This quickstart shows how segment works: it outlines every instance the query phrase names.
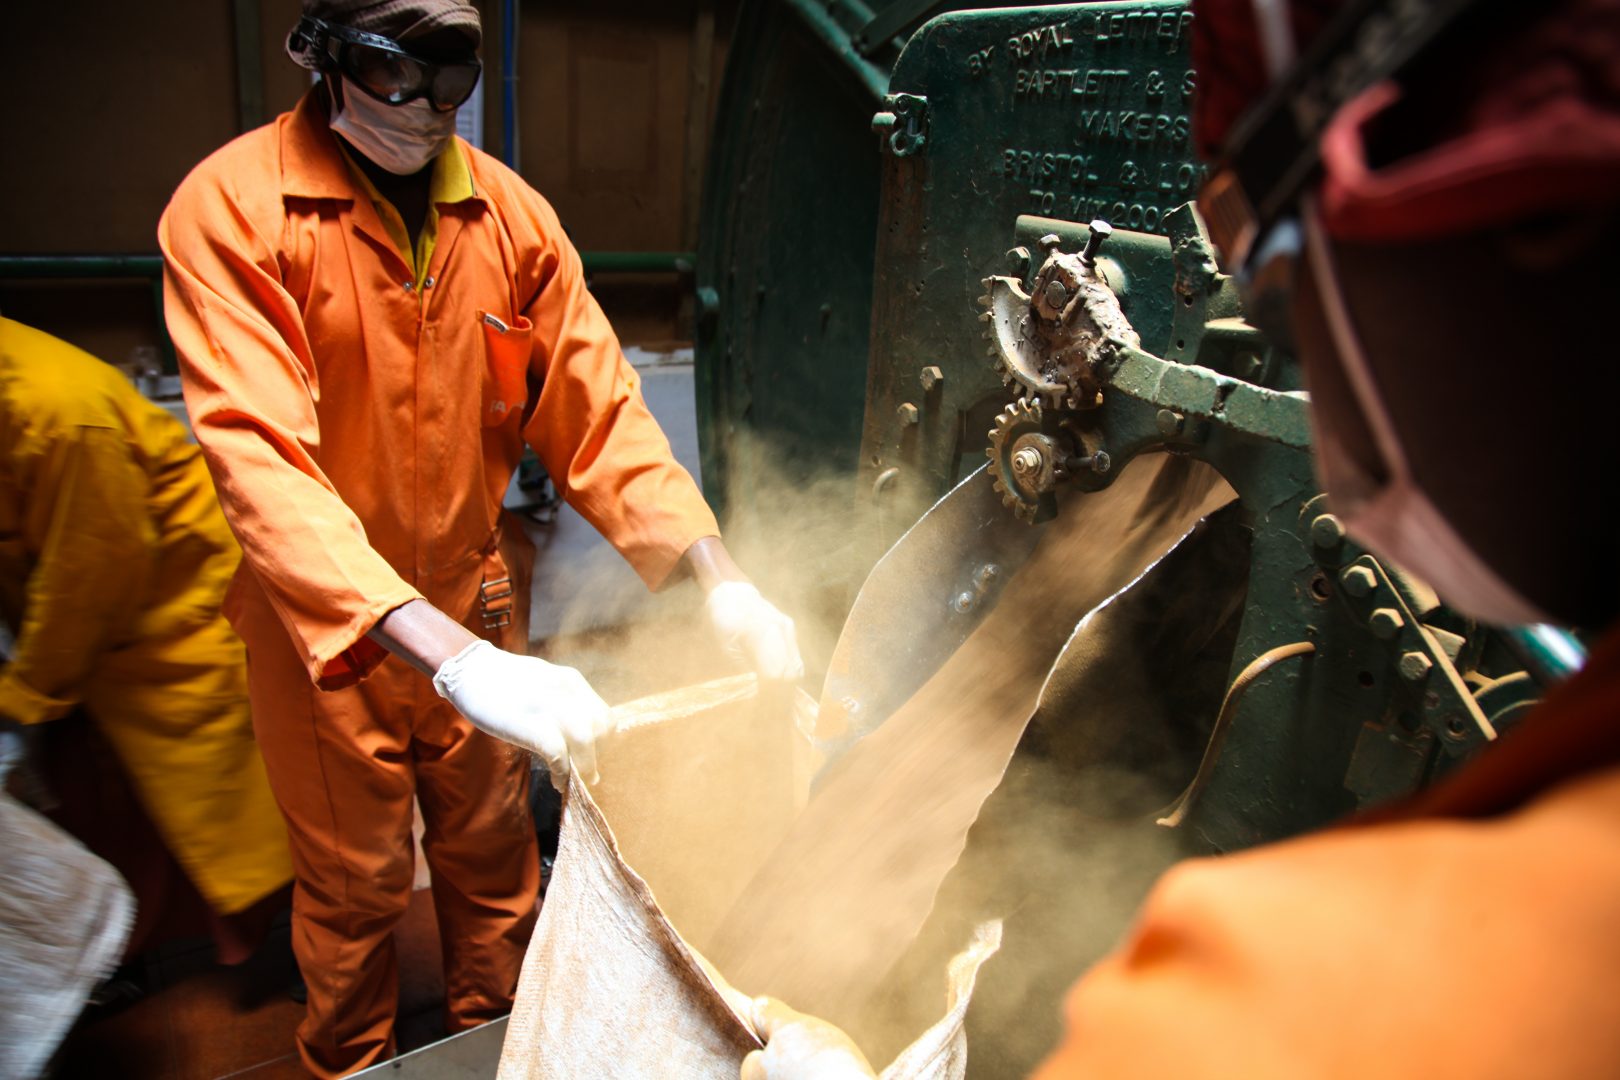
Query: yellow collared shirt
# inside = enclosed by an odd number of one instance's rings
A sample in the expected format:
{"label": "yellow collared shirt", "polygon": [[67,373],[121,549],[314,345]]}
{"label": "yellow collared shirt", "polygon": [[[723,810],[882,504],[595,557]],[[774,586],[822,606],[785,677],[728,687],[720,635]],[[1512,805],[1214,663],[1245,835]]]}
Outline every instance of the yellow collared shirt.
{"label": "yellow collared shirt", "polygon": [[439,220],[438,204],[459,202],[472,197],[475,193],[471,172],[459,144],[455,140],[434,160],[427,212],[422,229],[414,245],[401,215],[353,160],[346,147],[340,146],[345,162],[353,176],[371,200],[389,236],[411,270],[415,283],[420,290],[436,244]]}

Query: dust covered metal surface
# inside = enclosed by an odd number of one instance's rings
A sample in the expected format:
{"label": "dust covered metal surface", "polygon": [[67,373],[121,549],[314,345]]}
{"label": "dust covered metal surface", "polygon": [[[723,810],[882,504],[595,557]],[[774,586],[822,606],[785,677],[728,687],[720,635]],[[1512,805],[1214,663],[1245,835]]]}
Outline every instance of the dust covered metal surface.
{"label": "dust covered metal surface", "polygon": [[[1191,198],[1203,174],[1190,148],[1189,11],[1175,0],[998,9],[946,14],[928,22],[908,43],[890,79],[890,94],[913,94],[927,100],[927,145],[919,154],[885,155],[865,427],[860,461],[862,492],[892,508],[892,521],[908,524],[978,463],[986,432],[1007,401],[1002,368],[986,351],[976,305],[988,276],[1007,275],[1034,291],[1033,275],[1048,257],[1037,242],[1010,243],[1010,224],[1024,214],[1082,222],[1105,218],[1114,228],[1163,238],[1169,210]],[[1123,315],[1152,349],[1167,335],[1172,312],[1169,291],[1143,287],[1134,257],[1100,265],[1115,280]],[[930,390],[922,387],[922,371],[933,366],[942,376]],[[917,409],[916,423],[902,423],[899,410],[908,403]],[[1081,276],[1072,272],[1063,303],[1074,299]],[[1060,273],[1053,269],[1040,284],[1041,302]],[[893,468],[894,477],[874,493],[878,478]],[[1130,242],[1121,249],[1132,257],[1142,246]]]}

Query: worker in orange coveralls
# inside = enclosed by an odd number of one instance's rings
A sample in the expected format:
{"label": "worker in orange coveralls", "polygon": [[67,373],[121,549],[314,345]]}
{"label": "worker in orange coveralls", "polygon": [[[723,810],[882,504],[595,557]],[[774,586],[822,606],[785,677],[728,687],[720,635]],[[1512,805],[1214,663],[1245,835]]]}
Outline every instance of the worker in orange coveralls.
{"label": "worker in orange coveralls", "polygon": [[[1456,608],[1493,624],[1563,621],[1600,631],[1620,614],[1620,582],[1611,530],[1599,524],[1617,454],[1604,413],[1620,396],[1609,331],[1620,225],[1620,5],[1611,0],[1557,0],[1548,4],[1372,2],[1341,5],[1204,2],[1194,8],[1195,131],[1218,165],[1201,201],[1226,265],[1246,284],[1251,319],[1301,358],[1310,388],[1319,471],[1335,511],[1361,542],[1428,580]],[[1620,1066],[1620,638],[1611,630],[1578,673],[1472,763],[1413,798],[1316,835],[1172,868],[1151,892],[1125,941],[1074,986],[1067,1003],[1068,1035],[1036,1074],[1041,1079],[1143,1077],[1618,1077]],[[754,1018],[768,1045],[744,1062],[744,1080],[823,1080],[871,1075],[864,1060],[838,1029],[761,998]]]}
{"label": "worker in orange coveralls", "polygon": [[160,223],[169,325],[180,359],[188,409],[245,559],[226,606],[247,647],[255,726],[275,795],[289,826],[295,870],[293,943],[310,995],[297,1043],[307,1069],[336,1076],[392,1054],[397,968],[390,933],[405,909],[412,883],[412,796],[419,800],[444,951],[449,1029],[462,1030],[508,1012],[535,914],[539,859],[526,809],[527,763],[498,740],[539,752],[557,776],[572,764],[589,777],[608,709],[577,671],[527,656],[523,606],[534,549],[499,506],[526,442],[570,501],[655,589],[684,573],[696,578],[722,645],[766,678],[792,681],[803,674],[792,626],[734,567],[693,479],[675,462],[551,207],[510,170],[453,136],[454,114],[480,77],[478,11],[461,0],[306,0],[288,54],[323,77],[293,111],[215,152],[182,183]]}

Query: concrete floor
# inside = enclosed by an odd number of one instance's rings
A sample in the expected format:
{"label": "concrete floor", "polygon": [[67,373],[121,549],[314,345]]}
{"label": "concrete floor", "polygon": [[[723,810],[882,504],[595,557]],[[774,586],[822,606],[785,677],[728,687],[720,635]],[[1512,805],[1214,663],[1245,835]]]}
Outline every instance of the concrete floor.
{"label": "concrete floor", "polygon": [[[535,643],[563,636],[594,632],[627,624],[683,617],[695,602],[695,591],[679,588],[653,595],[619,554],[575,511],[564,504],[554,525],[530,527],[530,535],[540,552],[533,581],[530,638]],[[691,348],[658,354],[630,346],[625,355],[641,375],[644,398],[669,439],[676,458],[701,484]]]}

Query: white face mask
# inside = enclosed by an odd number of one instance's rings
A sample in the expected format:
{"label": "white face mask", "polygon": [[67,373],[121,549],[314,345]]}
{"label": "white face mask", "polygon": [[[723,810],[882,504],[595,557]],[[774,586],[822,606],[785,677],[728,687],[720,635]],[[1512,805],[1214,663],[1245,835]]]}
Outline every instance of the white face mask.
{"label": "white face mask", "polygon": [[1343,371],[1389,476],[1386,482],[1369,477],[1332,431],[1316,424],[1316,459],[1320,479],[1334,510],[1353,539],[1430,583],[1444,600],[1464,614],[1497,626],[1549,622],[1547,617],[1501,578],[1450,524],[1416,482],[1345,305],[1325,233],[1314,202],[1303,207],[1307,249],[1322,308]]}
{"label": "white face mask", "polygon": [[441,112],[433,109],[426,96],[400,105],[389,105],[376,100],[340,76],[342,84],[342,104],[335,108],[329,125],[368,159],[388,172],[403,176],[414,174],[422,169],[449,145],[455,130],[455,111]]}

